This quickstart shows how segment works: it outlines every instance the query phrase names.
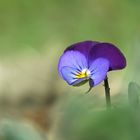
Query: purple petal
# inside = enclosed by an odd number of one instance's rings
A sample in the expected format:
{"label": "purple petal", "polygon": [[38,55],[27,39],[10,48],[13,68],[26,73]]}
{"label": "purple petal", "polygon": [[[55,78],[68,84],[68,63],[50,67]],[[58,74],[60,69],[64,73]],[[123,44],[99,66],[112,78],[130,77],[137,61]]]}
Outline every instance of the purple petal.
{"label": "purple petal", "polygon": [[94,60],[91,64],[89,69],[91,73],[91,76],[92,82],[90,81],[91,86],[96,86],[97,85],[105,79],[108,71],[109,69],[109,61],[107,59],[101,58],[97,58],[99,59]]}
{"label": "purple petal", "polygon": [[75,76],[77,72],[77,69],[71,67],[65,66],[61,69],[61,73],[64,80],[70,85],[75,85],[85,80],[85,78],[77,79]]}
{"label": "purple petal", "polygon": [[70,67],[76,70],[81,71],[81,70],[86,68],[88,67],[87,62],[87,61],[84,55],[77,51],[70,50],[72,51],[68,51],[64,53],[61,57],[59,61],[58,68],[59,75],[63,78],[62,74],[61,69],[66,66],[69,67]]}
{"label": "purple petal", "polygon": [[86,56],[86,58],[88,58],[88,54],[89,54],[91,48],[95,45],[99,43],[100,42],[92,41],[82,41],[84,42],[79,42],[72,45],[65,50],[65,52],[71,50],[75,50],[80,52]]}
{"label": "purple petal", "polygon": [[98,44],[97,44],[91,49],[89,57],[90,63],[92,63],[92,61],[96,59],[101,57],[109,60],[110,66],[109,65],[109,70],[114,70],[123,69],[126,65],[126,60],[124,56],[118,48],[112,44],[108,43],[100,43]]}

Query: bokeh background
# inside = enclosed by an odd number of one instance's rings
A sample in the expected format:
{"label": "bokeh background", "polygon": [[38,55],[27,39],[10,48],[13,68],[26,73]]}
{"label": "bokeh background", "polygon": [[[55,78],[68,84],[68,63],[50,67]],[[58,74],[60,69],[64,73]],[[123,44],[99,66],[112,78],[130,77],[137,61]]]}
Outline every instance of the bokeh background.
{"label": "bokeh background", "polygon": [[[95,113],[94,110],[104,110],[105,108],[104,88],[103,83],[92,89],[91,94],[86,95],[84,94],[88,89],[88,85],[76,88],[68,85],[58,76],[57,69],[57,64],[60,56],[66,47],[76,42],[87,40],[92,40],[104,42],[111,42],[119,47],[127,58],[127,65],[126,69],[109,73],[109,77],[111,92],[112,103],[114,107],[127,106],[128,102],[127,94],[129,82],[133,81],[139,84],[140,80],[139,70],[140,68],[139,54],[140,50],[140,31],[139,27],[140,23],[140,0],[70,0],[13,0],[0,0],[0,127],[1,131],[0,135],[1,139],[12,140],[26,140],[30,139],[39,140],[43,139],[58,140],[68,139],[73,140],[87,139],[86,134],[89,136],[88,139],[93,139],[92,132],[91,130],[96,130],[90,126],[92,116],[96,116],[92,119],[101,119],[102,114]],[[125,111],[119,110],[117,114],[129,113],[126,108]],[[112,124],[113,121],[109,122],[106,118],[105,123],[101,128],[104,128],[108,123]],[[100,124],[96,123],[94,127],[99,129]],[[132,137],[127,135],[122,138],[128,138]],[[125,121],[124,126],[129,125]],[[105,137],[98,138],[99,140],[105,138]],[[110,126],[109,130],[112,130],[112,126]],[[19,130],[18,134],[15,130]],[[106,131],[104,135],[109,133]],[[104,113],[106,117],[108,114]],[[119,118],[122,120],[123,116]],[[119,121],[121,125],[123,123]]]}

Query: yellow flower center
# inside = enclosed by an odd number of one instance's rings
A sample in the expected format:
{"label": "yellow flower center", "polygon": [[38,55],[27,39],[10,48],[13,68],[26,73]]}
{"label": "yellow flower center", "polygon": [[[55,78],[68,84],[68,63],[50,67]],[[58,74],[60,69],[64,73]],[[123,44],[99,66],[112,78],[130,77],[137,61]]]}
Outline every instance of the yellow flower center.
{"label": "yellow flower center", "polygon": [[76,74],[76,78],[78,79],[83,78],[87,78],[88,80],[90,73],[91,72],[87,69],[83,69],[82,71]]}

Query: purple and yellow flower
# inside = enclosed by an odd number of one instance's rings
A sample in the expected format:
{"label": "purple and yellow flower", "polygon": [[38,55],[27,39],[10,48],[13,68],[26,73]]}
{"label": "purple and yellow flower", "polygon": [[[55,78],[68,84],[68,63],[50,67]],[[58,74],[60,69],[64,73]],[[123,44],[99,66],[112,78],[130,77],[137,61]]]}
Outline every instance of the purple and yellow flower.
{"label": "purple and yellow flower", "polygon": [[126,60],[124,56],[120,50],[114,45],[110,43],[103,43],[92,41],[84,41],[72,45],[66,49],[60,58],[58,66],[58,71],[60,76],[70,85],[76,86],[79,85],[83,84],[89,81],[90,88],[97,85],[103,81],[106,77],[107,76],[107,72],[114,70],[117,70],[125,68],[126,64]]}

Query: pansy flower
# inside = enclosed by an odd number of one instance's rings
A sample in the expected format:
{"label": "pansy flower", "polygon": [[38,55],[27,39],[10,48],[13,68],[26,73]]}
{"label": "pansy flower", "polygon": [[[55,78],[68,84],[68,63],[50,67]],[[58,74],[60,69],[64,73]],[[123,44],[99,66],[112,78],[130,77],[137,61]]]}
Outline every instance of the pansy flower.
{"label": "pansy flower", "polygon": [[97,85],[103,81],[106,77],[107,76],[107,72],[114,70],[117,70],[125,68],[126,64],[126,60],[124,56],[120,50],[114,45],[110,43],[104,43],[92,41],[82,41],[84,42],[79,42],[72,45],[66,49],[60,58],[58,66],[58,71],[60,76],[70,85],[71,85],[75,86],[83,84],[89,81],[90,88]]}

